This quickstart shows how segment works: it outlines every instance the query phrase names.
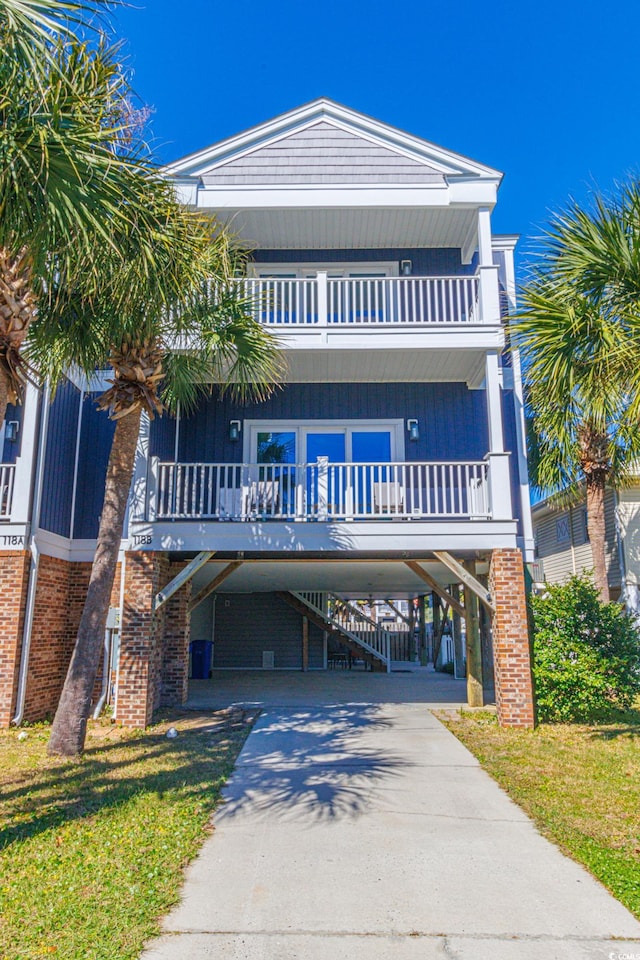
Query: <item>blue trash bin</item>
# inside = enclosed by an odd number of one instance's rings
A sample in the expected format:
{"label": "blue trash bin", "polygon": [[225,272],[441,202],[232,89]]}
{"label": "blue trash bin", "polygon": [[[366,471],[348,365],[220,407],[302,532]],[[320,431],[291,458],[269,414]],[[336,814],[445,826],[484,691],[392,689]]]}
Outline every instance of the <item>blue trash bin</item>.
{"label": "blue trash bin", "polygon": [[190,643],[191,663],[191,679],[208,679],[211,673],[212,641],[204,640],[195,640]]}

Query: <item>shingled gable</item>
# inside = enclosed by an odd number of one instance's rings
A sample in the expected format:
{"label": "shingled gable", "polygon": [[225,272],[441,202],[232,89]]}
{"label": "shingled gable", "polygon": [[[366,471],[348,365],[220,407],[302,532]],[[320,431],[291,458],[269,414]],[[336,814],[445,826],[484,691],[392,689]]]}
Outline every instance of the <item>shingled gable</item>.
{"label": "shingled gable", "polygon": [[165,172],[177,178],[197,178],[207,186],[342,184],[441,184],[453,178],[501,179],[499,172],[327,100],[321,99],[271,120],[237,136],[191,155],[168,166]]}

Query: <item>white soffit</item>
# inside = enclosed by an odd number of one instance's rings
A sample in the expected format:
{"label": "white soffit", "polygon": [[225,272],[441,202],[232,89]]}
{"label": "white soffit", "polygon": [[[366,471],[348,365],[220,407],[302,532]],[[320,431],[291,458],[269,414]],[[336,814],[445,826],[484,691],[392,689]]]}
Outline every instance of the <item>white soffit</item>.
{"label": "white soffit", "polygon": [[293,209],[249,210],[225,209],[217,210],[216,215],[219,220],[228,224],[234,234],[251,247],[267,249],[362,249],[400,247],[418,247],[461,248],[476,222],[475,209],[427,208],[396,208],[358,209],[344,208],[307,210]]}
{"label": "white soffit", "polygon": [[286,351],[287,371],[285,378],[288,382],[340,383],[361,382],[463,382],[475,386],[484,376],[485,352],[461,349],[451,350],[405,349],[383,350],[367,350],[364,335],[363,344],[358,350],[348,351],[337,350],[323,351],[319,349],[306,351],[300,350]]}

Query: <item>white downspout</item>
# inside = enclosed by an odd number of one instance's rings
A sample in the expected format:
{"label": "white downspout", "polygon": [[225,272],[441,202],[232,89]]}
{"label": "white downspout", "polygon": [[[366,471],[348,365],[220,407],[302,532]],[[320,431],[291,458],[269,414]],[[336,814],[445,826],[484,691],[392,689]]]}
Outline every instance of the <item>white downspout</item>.
{"label": "white downspout", "polygon": [[50,385],[48,380],[43,391],[39,442],[38,447],[36,475],[31,515],[32,521],[30,542],[31,558],[20,663],[16,709],[16,714],[11,722],[18,727],[23,719],[24,713],[28,667],[35,604],[39,558],[39,552],[36,538],[39,527],[44,471],[44,466],[50,403]]}

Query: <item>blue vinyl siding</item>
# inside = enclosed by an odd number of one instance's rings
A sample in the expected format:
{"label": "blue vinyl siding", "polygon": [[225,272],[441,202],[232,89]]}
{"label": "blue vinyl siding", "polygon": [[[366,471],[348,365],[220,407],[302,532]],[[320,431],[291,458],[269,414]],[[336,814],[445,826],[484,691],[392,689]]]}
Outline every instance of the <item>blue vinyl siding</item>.
{"label": "blue vinyl siding", "polygon": [[14,463],[21,452],[22,430],[22,406],[8,404],[5,417],[5,422],[17,421],[19,425],[17,439],[14,441],[5,440],[3,444],[1,454],[2,454],[0,462],[5,463]]}
{"label": "blue vinyl siding", "polygon": [[[217,596],[215,614],[214,657],[214,668],[262,669],[262,651],[274,651],[275,669],[302,670],[302,616],[274,594],[266,593],[250,594],[221,594]],[[309,668],[321,668],[323,664],[322,633],[312,625],[309,634]]]}
{"label": "blue vinyl siding", "polygon": [[46,481],[43,486],[40,524],[43,529],[65,537],[70,537],[70,528],[77,426],[80,398],[80,392],[69,382],[65,382],[56,392],[49,414],[45,459],[45,473]]}
{"label": "blue vinyl siding", "polygon": [[[416,443],[405,439],[406,460],[481,460],[488,450],[485,391],[471,391],[462,383],[387,384],[365,383],[346,384],[299,383],[288,385],[265,402],[241,406],[226,398],[212,397],[204,401],[195,414],[180,421],[179,458],[184,461],[242,462],[243,440],[229,441],[229,420],[293,420],[311,421],[317,419],[372,419],[419,418],[420,438]],[[175,424],[167,418],[152,423],[150,450],[153,455],[172,460]]]}
{"label": "blue vinyl siding", "polygon": [[92,539],[97,537],[99,521],[104,498],[106,472],[115,426],[106,413],[97,409],[95,403],[97,395],[87,395],[84,401],[81,435],[75,518],[73,538]]}
{"label": "blue vinyl siding", "polygon": [[253,252],[254,263],[328,263],[387,262],[408,259],[412,261],[412,274],[419,276],[446,276],[475,274],[477,267],[477,257],[469,264],[461,264],[461,252],[459,248],[390,248],[386,249],[371,249],[343,250],[339,249],[313,250],[261,250]]}

